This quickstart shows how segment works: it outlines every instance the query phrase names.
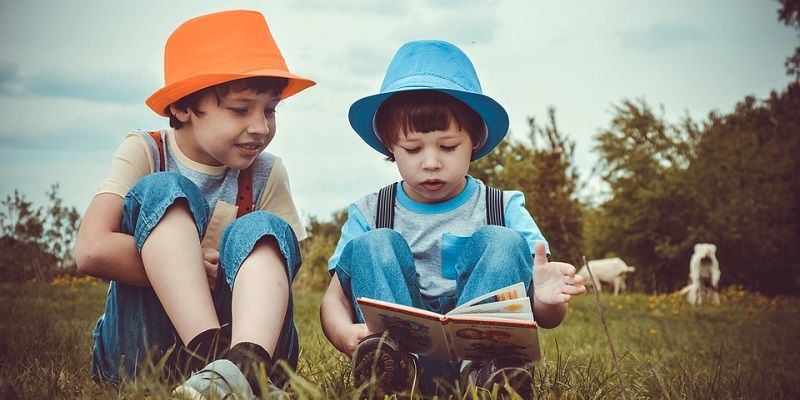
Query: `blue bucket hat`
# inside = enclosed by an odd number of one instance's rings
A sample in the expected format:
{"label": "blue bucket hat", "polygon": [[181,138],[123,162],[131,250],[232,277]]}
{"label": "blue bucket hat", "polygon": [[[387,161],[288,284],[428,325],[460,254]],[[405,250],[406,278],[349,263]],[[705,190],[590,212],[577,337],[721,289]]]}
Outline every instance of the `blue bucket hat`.
{"label": "blue bucket hat", "polygon": [[508,132],[509,123],[508,114],[502,106],[491,98],[483,94],[477,74],[469,58],[456,46],[448,42],[432,40],[407,42],[397,51],[388,68],[379,93],[359,99],[351,105],[349,112],[349,121],[356,133],[371,147],[388,157],[390,153],[376,134],[374,122],[376,113],[382,103],[394,94],[399,92],[417,90],[434,90],[450,95],[466,104],[481,116],[486,126],[486,134],[482,143],[473,151],[472,160],[478,160],[492,151],[502,140]]}

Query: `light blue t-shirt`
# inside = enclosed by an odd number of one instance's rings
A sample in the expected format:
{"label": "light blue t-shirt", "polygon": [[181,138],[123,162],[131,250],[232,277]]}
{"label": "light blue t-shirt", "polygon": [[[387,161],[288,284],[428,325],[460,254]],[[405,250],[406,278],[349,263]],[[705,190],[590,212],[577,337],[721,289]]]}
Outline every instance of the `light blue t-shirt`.
{"label": "light blue t-shirt", "polygon": [[[466,176],[467,183],[463,191],[453,198],[443,202],[431,204],[421,203],[411,199],[404,191],[402,183],[397,185],[397,193],[394,208],[395,214],[394,229],[405,238],[413,254],[421,292],[425,297],[453,296],[456,285],[455,263],[466,241],[481,227],[486,225],[486,185],[479,180]],[[377,192],[368,195],[351,204],[348,210],[348,218],[342,228],[341,236],[334,253],[329,260],[329,270],[332,274],[343,249],[351,240],[375,228],[377,208]],[[533,256],[535,242],[544,241],[549,253],[549,246],[530,214],[524,207],[524,195],[518,191],[503,191],[504,225],[521,233],[525,238]]]}

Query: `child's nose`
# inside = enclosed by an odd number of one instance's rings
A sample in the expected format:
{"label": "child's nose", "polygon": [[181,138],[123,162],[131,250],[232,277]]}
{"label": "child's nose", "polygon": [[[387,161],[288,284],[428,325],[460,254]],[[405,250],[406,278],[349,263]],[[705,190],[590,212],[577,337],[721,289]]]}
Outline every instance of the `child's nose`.
{"label": "child's nose", "polygon": [[438,169],[442,166],[440,160],[436,151],[427,151],[424,153],[423,164],[423,168],[426,170],[433,170]]}
{"label": "child's nose", "polygon": [[263,135],[269,134],[270,131],[268,121],[268,117],[263,114],[259,113],[254,113],[254,117],[249,120],[248,131],[249,133]]}

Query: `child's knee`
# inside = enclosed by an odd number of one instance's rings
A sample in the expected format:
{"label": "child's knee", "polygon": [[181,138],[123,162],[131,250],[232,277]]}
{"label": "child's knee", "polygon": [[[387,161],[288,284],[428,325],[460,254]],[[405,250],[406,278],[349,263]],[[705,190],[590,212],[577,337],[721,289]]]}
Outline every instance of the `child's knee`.
{"label": "child's knee", "polygon": [[523,248],[528,251],[527,243],[523,235],[517,231],[506,227],[493,225],[485,225],[477,230],[472,237],[473,245],[480,248],[493,248],[512,249]]}
{"label": "child's knee", "polygon": [[284,263],[289,281],[291,282],[299,269],[301,258],[299,246],[295,235],[290,225],[280,218],[271,213],[263,211],[256,211],[245,215],[233,221],[224,231],[221,237],[219,249],[221,264],[225,269],[226,278],[230,282],[244,261],[257,249],[262,247],[267,250],[277,250]]}
{"label": "child's knee", "polygon": [[135,236],[137,248],[141,248],[152,230],[160,223],[167,213],[176,210],[180,212],[187,211],[198,229],[199,236],[204,233],[210,214],[209,208],[204,196],[198,187],[188,179],[176,173],[154,173],[146,176],[139,180],[126,196],[123,201],[122,232]]}
{"label": "child's knee", "polygon": [[407,245],[404,238],[398,232],[391,229],[383,228],[369,231],[354,239],[349,243],[355,248],[363,249],[363,251],[375,252],[381,250],[392,249],[402,245],[408,246]]}
{"label": "child's knee", "polygon": [[369,260],[369,263],[375,268],[383,268],[392,267],[398,264],[409,264],[408,260],[414,260],[410,248],[402,235],[395,231],[390,229],[383,228],[370,231],[352,240],[343,251],[342,257],[352,260]]}
{"label": "child's knee", "polygon": [[136,182],[131,191],[139,194],[162,195],[165,193],[180,193],[194,197],[198,196],[204,200],[204,196],[200,189],[190,180],[184,176],[174,172],[156,172],[158,173],[149,174],[141,178]]}
{"label": "child's knee", "polygon": [[208,205],[202,192],[191,180],[179,174],[171,172],[160,172],[145,176],[138,181],[129,192],[125,199],[125,208],[132,211],[137,209],[158,212],[164,212],[173,205],[186,208],[193,214],[196,221],[201,223],[207,219],[209,214]]}

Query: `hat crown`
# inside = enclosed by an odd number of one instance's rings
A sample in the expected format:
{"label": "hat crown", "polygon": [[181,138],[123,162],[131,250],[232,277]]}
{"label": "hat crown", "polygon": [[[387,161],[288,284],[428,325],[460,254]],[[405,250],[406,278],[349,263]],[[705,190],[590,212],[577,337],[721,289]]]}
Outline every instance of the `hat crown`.
{"label": "hat crown", "polygon": [[405,43],[398,51],[388,67],[380,92],[387,92],[406,89],[426,88],[439,89],[450,89],[482,94],[481,86],[475,69],[471,61],[459,48],[448,42],[435,40],[422,40]]}
{"label": "hat crown", "polygon": [[165,47],[164,70],[165,83],[168,85],[193,76],[215,74],[235,74],[267,69],[287,70],[286,63],[271,34],[264,16],[258,12],[245,10],[219,12],[197,17],[182,23],[168,39]]}
{"label": "hat crown", "polygon": [[167,106],[187,95],[214,85],[235,80],[256,77],[274,77],[287,79],[288,83],[281,93],[282,100],[316,84],[313,80],[294,74],[290,72],[262,14],[256,11],[246,10],[234,10],[213,13],[190,19],[179,26],[168,39],[165,47],[164,66],[164,75],[165,85],[150,96],[145,102],[153,111],[162,116],[168,117]]}

